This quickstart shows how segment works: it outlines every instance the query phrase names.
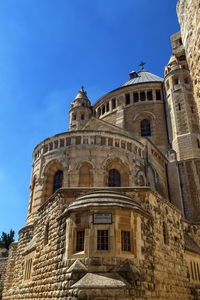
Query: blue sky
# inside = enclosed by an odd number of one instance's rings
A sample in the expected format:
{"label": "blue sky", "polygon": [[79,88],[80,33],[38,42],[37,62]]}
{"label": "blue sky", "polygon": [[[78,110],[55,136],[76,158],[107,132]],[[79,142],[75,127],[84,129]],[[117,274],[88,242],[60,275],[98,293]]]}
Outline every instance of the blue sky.
{"label": "blue sky", "polygon": [[69,105],[75,96],[80,86],[84,85],[92,104],[105,93],[120,86],[124,82],[128,80],[130,71],[139,69],[138,65],[142,59],[147,62],[146,69],[162,77],[164,67],[168,61],[171,53],[170,35],[180,30],[176,15],[176,0],[106,0],[0,0],[0,128],[0,231],[18,230],[25,225],[28,203],[33,147],[47,137],[67,130]]}

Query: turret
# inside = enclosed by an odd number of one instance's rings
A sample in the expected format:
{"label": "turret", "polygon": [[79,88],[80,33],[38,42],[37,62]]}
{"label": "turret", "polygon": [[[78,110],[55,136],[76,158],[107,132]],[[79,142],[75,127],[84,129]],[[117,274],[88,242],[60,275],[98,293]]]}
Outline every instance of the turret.
{"label": "turret", "polygon": [[90,118],[92,114],[91,105],[91,104],[87,96],[87,92],[85,91],[83,87],[82,86],[78,93],[76,97],[72,102],[70,108],[69,128],[70,131],[74,130],[78,130],[82,128],[87,122]]}

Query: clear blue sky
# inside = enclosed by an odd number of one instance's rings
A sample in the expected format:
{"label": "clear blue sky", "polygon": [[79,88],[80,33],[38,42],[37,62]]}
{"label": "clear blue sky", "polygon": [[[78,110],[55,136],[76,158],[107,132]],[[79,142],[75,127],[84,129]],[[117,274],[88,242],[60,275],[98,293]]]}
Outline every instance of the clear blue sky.
{"label": "clear blue sky", "polygon": [[92,103],[105,93],[117,87],[128,80],[130,71],[139,69],[138,65],[142,59],[147,62],[146,69],[162,77],[164,67],[168,61],[171,53],[170,36],[179,30],[176,14],[176,0],[49,0],[0,0],[0,140],[0,231],[18,230],[25,225],[28,203],[33,147],[47,137],[67,130],[69,105],[75,96],[80,86],[84,85]]}

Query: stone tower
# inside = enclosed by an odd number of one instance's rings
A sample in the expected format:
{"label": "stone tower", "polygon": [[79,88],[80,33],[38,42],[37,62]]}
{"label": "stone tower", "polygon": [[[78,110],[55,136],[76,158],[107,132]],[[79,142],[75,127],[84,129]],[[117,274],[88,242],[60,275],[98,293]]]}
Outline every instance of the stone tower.
{"label": "stone tower", "polygon": [[192,83],[184,50],[180,33],[177,33],[171,37],[173,53],[165,70],[165,81],[164,81],[167,99],[168,111],[170,115],[171,125],[169,130],[170,134],[170,138],[173,150],[175,150],[177,154],[177,159],[180,160],[200,157],[200,150],[199,129],[198,114],[196,104],[194,100],[193,93]]}
{"label": "stone tower", "polygon": [[[171,37],[172,49],[172,55],[165,69],[165,78],[164,82],[165,88],[168,118],[169,138],[173,149],[176,153],[177,158],[177,162],[173,162],[173,168],[177,166],[179,175],[183,205],[184,216],[188,219],[194,222],[200,222],[200,180],[199,176],[200,168],[200,143],[198,111],[197,104],[194,98],[193,87],[192,81],[182,40],[180,32],[178,32]],[[172,177],[174,182],[174,174],[170,178],[170,181]],[[172,187],[178,186],[172,183]],[[172,163],[168,168],[169,170],[172,165]]]}
{"label": "stone tower", "polygon": [[86,123],[90,118],[92,113],[91,108],[91,104],[87,96],[87,92],[85,91],[83,87],[82,86],[78,93],[76,97],[72,102],[70,106],[70,112],[69,125],[69,129],[70,131],[77,130],[81,129]]}
{"label": "stone tower", "polygon": [[200,0],[179,0],[177,3],[177,12],[180,25],[182,41],[186,52],[187,61],[189,66],[194,92],[194,97],[198,110],[199,120],[200,122],[200,66],[199,68],[200,62],[200,57],[199,53],[200,49]]}

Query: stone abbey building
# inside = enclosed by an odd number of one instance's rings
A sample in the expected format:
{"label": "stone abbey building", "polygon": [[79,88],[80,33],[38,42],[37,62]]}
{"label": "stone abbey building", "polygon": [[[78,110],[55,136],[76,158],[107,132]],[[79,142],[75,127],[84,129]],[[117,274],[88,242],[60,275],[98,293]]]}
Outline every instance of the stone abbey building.
{"label": "stone abbey building", "polygon": [[177,33],[171,37],[172,47],[172,55],[165,69],[163,79],[147,71],[142,63],[140,72],[132,71],[128,80],[121,86],[103,96],[92,106],[85,90],[81,88],[70,106],[69,131],[47,138],[35,147],[33,154],[33,164],[27,224],[19,231],[19,241],[11,245],[4,284],[3,300],[37,300],[41,299],[80,300],[144,300],[157,299],[195,300],[200,299],[200,131],[199,122],[200,110],[199,103],[200,87],[199,58],[200,44],[199,40],[200,32],[199,20],[200,16],[200,0],[180,0],[177,6],[182,33]]}

